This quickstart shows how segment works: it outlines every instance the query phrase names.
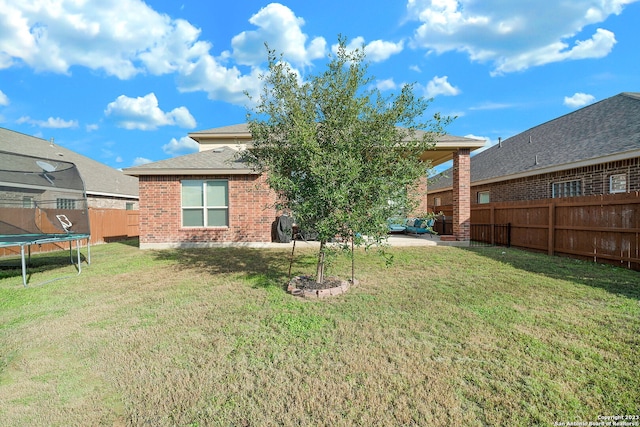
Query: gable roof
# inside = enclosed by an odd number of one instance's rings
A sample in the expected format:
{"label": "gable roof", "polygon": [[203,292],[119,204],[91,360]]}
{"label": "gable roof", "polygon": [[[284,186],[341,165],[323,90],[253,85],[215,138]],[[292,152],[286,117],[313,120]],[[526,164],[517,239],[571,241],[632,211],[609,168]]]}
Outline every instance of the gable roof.
{"label": "gable roof", "polygon": [[238,135],[245,136],[250,133],[249,128],[247,123],[240,123],[242,124],[237,124],[220,127],[204,130],[192,132],[189,133],[189,136],[197,140],[198,137],[203,136],[221,136]]}
{"label": "gable roof", "polygon": [[148,175],[224,175],[253,174],[257,172],[236,158],[237,151],[227,147],[218,148],[194,153],[125,169],[124,174],[137,176]]}
{"label": "gable roof", "polygon": [[125,175],[120,171],[70,150],[46,140],[0,127],[0,150],[8,152],[74,163],[77,167],[84,182],[86,194],[96,196],[105,196],[138,199],[138,182],[137,178]]}
{"label": "gable roof", "polygon": [[[475,185],[501,181],[640,156],[640,93],[625,92],[590,105],[532,128],[505,140],[471,158],[471,182]],[[452,183],[450,169],[436,176],[429,185],[429,192],[451,187]]]}

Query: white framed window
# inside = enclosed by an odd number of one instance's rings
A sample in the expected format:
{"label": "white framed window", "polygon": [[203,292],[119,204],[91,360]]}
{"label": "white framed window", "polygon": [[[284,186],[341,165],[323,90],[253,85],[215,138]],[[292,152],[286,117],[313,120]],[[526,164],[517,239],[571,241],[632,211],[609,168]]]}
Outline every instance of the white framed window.
{"label": "white framed window", "polygon": [[441,202],[441,197],[434,197],[434,206],[441,206],[442,200]]}
{"label": "white framed window", "polygon": [[627,191],[627,185],[626,174],[616,174],[610,176],[610,187],[609,189],[610,193],[623,193]]}
{"label": "white framed window", "polygon": [[182,180],[182,227],[224,227],[228,226],[228,181],[224,180]]}
{"label": "white framed window", "polygon": [[126,202],[125,205],[125,210],[134,210],[134,202]]}
{"label": "white framed window", "polygon": [[488,191],[479,191],[477,194],[477,203],[479,204],[483,204],[490,203],[490,192]]}
{"label": "white framed window", "polygon": [[567,181],[555,183],[552,184],[552,197],[555,198],[582,196],[582,188],[580,180],[574,180],[572,181]]}

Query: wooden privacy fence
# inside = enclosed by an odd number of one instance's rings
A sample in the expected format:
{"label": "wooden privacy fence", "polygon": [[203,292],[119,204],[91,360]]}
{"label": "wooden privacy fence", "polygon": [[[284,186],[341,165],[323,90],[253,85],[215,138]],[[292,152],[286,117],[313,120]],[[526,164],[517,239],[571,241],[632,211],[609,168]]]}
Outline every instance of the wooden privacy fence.
{"label": "wooden privacy fence", "polygon": [[139,235],[139,211],[135,210],[101,209],[95,208],[89,208],[89,216],[91,232],[91,244],[110,242],[124,239],[128,237],[134,237]]}
{"label": "wooden privacy fence", "polygon": [[[471,229],[478,225],[493,227],[510,223],[510,242],[512,246],[546,252],[551,255],[564,255],[592,260],[596,262],[613,264],[640,271],[640,192],[620,194],[494,203],[471,206]],[[450,220],[452,213],[452,206],[437,207]]]}
{"label": "wooden privacy fence", "polygon": [[[139,211],[135,210],[101,209],[95,208],[89,208],[89,220],[91,235],[90,240],[91,244],[97,244],[110,242],[124,239],[130,237],[135,237],[139,235]],[[69,249],[69,242],[62,243],[51,243],[40,245],[35,245],[31,249],[32,253],[45,252],[64,249]],[[20,255],[20,247],[6,247],[0,249],[0,257],[11,255]]]}

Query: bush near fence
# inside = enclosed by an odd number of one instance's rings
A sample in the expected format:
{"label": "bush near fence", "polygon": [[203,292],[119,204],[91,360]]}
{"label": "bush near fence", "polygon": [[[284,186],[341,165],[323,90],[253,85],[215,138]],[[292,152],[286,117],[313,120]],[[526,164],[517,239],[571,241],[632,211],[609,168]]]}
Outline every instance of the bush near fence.
{"label": "bush near fence", "polygon": [[[562,255],[591,260],[595,262],[612,264],[640,271],[640,192],[618,194],[494,203],[471,205],[471,226],[478,225],[500,226],[510,224],[510,246],[545,252],[551,255]],[[441,234],[450,234],[453,206],[438,206],[437,211],[443,213],[443,217],[436,224],[436,231]]]}

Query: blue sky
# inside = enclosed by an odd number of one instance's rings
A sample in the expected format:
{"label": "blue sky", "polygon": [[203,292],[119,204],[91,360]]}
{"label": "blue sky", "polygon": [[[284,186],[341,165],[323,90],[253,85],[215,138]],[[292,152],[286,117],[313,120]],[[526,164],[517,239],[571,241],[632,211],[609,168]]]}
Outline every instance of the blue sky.
{"label": "blue sky", "polygon": [[283,55],[304,76],[321,70],[340,33],[356,46],[364,45],[376,85],[386,94],[397,93],[404,83],[414,83],[418,94],[434,99],[426,113],[458,116],[446,130],[451,134],[485,139],[490,145],[586,105],[626,91],[640,92],[640,0],[518,0],[416,0],[282,1],[277,3],[257,0],[219,1],[57,0],[0,0],[0,126],[46,139],[118,169],[198,151],[196,144],[186,136],[189,132],[244,122],[247,104],[244,92],[255,93],[260,86],[259,75],[265,71],[265,41]]}

